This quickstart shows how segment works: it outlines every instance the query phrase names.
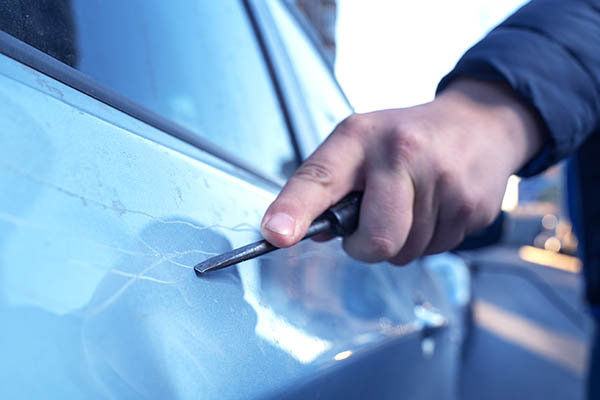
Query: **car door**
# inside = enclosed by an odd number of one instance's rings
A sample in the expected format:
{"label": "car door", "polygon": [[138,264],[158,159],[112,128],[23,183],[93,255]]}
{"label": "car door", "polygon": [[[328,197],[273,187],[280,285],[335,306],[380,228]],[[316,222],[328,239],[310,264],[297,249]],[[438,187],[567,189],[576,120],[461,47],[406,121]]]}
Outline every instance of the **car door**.
{"label": "car door", "polygon": [[260,27],[268,23],[245,2],[160,2],[72,1],[43,3],[15,1],[2,7],[0,45],[0,297],[1,395],[6,398],[211,398],[350,397],[409,398],[450,397],[453,391],[457,347],[448,326],[452,313],[448,296],[435,277],[416,267],[365,266],[344,256],[338,239],[326,244],[303,243],[199,279],[192,267],[205,258],[258,239],[261,215],[301,156],[293,119],[308,118],[287,108],[278,76],[268,65],[276,55],[261,44]]}

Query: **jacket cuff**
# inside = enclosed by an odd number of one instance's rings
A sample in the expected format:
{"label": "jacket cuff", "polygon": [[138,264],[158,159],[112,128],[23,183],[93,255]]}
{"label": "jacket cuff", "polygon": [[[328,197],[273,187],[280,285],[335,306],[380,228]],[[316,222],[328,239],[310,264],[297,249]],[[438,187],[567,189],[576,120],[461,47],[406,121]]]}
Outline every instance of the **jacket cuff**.
{"label": "jacket cuff", "polygon": [[522,176],[529,176],[537,174],[567,156],[594,127],[591,112],[578,97],[585,97],[589,87],[581,87],[590,82],[585,72],[560,45],[538,33],[518,28],[500,26],[467,52],[452,71],[442,79],[437,88],[438,93],[444,90],[451,82],[460,77],[464,77],[503,82],[509,85],[522,100],[538,113],[543,128],[544,142],[542,149],[517,173]]}

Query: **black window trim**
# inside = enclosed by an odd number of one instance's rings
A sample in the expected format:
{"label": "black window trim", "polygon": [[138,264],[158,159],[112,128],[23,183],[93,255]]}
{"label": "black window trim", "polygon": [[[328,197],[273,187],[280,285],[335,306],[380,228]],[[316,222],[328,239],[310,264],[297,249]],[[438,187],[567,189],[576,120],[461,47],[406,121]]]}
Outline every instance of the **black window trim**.
{"label": "black window trim", "polygon": [[[314,145],[320,145],[321,139],[315,134],[314,138],[308,133],[316,130],[313,112],[309,111],[306,97],[297,95],[304,92],[297,73],[297,69],[293,64],[289,54],[291,50],[284,44],[281,31],[275,20],[271,10],[264,0],[244,0],[249,4],[251,11],[260,21],[259,26],[260,30],[259,35],[263,39],[267,53],[266,58],[270,60],[274,68],[274,81],[278,83],[282,89],[282,104],[288,112],[293,128],[289,130],[296,136],[295,141],[298,146],[301,160],[310,155],[314,149]],[[316,57],[322,60],[324,69],[329,75],[338,92],[352,114],[354,109],[334,75],[331,65],[324,55],[323,49],[316,40],[316,35],[310,24],[297,8],[290,4],[290,0],[277,0],[298,26],[313,49]],[[304,132],[303,137],[298,136],[298,132]]]}
{"label": "black window trim", "polygon": [[[312,149],[306,147],[306,140],[312,141],[311,146],[317,143],[316,129],[312,116],[308,109],[305,97],[298,94],[303,93],[287,50],[282,42],[281,33],[276,25],[268,6],[264,0],[244,0],[248,6],[250,12],[261,23],[257,25],[260,30],[259,35],[262,39],[267,54],[266,58],[270,60],[273,67],[274,79],[277,83],[281,91],[281,103],[287,112],[292,127],[290,131],[294,137],[294,142],[298,146],[299,160],[301,161],[308,156]],[[298,134],[302,132],[302,137]]]}
{"label": "black window trim", "polygon": [[260,26],[259,19],[255,10],[248,0],[242,0],[242,2],[247,14],[258,44],[274,88],[277,98],[285,123],[293,149],[296,163],[298,167],[303,159],[298,140],[296,139],[297,133],[291,115],[291,111],[273,61],[273,56],[270,52],[267,45],[265,35]]}
{"label": "black window trim", "polygon": [[[192,131],[154,112],[122,95],[81,72],[59,61],[39,50],[1,30],[0,31],[0,53],[95,99],[182,141],[210,154],[242,170],[277,188],[282,188],[281,183],[275,180],[245,161],[196,134]],[[288,125],[287,110],[281,102],[283,98],[275,86],[275,92],[280,104],[280,109]],[[262,55],[272,82],[277,86],[275,78],[263,48]],[[262,39],[254,26],[255,22],[249,14],[249,19],[255,31],[259,45]],[[294,152],[298,158],[297,146],[293,138]]]}

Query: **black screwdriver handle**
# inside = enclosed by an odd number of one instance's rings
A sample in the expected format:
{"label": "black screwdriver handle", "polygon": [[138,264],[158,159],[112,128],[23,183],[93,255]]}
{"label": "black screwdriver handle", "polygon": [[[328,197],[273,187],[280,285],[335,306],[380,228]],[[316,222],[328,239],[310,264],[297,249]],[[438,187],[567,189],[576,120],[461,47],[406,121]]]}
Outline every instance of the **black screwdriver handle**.
{"label": "black screwdriver handle", "polygon": [[341,200],[313,221],[302,240],[321,234],[326,233],[337,236],[345,236],[354,232],[358,226],[360,205],[362,198],[362,192],[355,191],[347,195]]}
{"label": "black screwdriver handle", "polygon": [[357,228],[359,220],[359,213],[362,197],[362,192],[355,191],[347,195],[339,202],[326,211],[323,216],[324,217],[331,221],[330,233],[340,236],[344,236],[352,234]]}

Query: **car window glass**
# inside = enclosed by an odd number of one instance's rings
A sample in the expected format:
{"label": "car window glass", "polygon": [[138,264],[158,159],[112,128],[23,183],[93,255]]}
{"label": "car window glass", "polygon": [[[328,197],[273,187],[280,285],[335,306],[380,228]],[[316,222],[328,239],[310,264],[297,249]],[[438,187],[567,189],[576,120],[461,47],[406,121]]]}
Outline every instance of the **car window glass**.
{"label": "car window glass", "polygon": [[316,126],[320,139],[325,138],[339,122],[351,113],[351,109],[339,87],[335,82],[328,66],[290,12],[279,0],[267,0],[268,4],[285,46],[288,50],[292,64]]}
{"label": "car window glass", "polygon": [[172,2],[157,0],[73,0],[51,1],[5,0],[0,3],[0,28],[8,33],[82,72],[119,93],[224,148],[272,177],[284,178],[290,165],[295,163],[295,156],[280,106],[254,34],[241,2],[232,0],[206,1],[183,0]]}

